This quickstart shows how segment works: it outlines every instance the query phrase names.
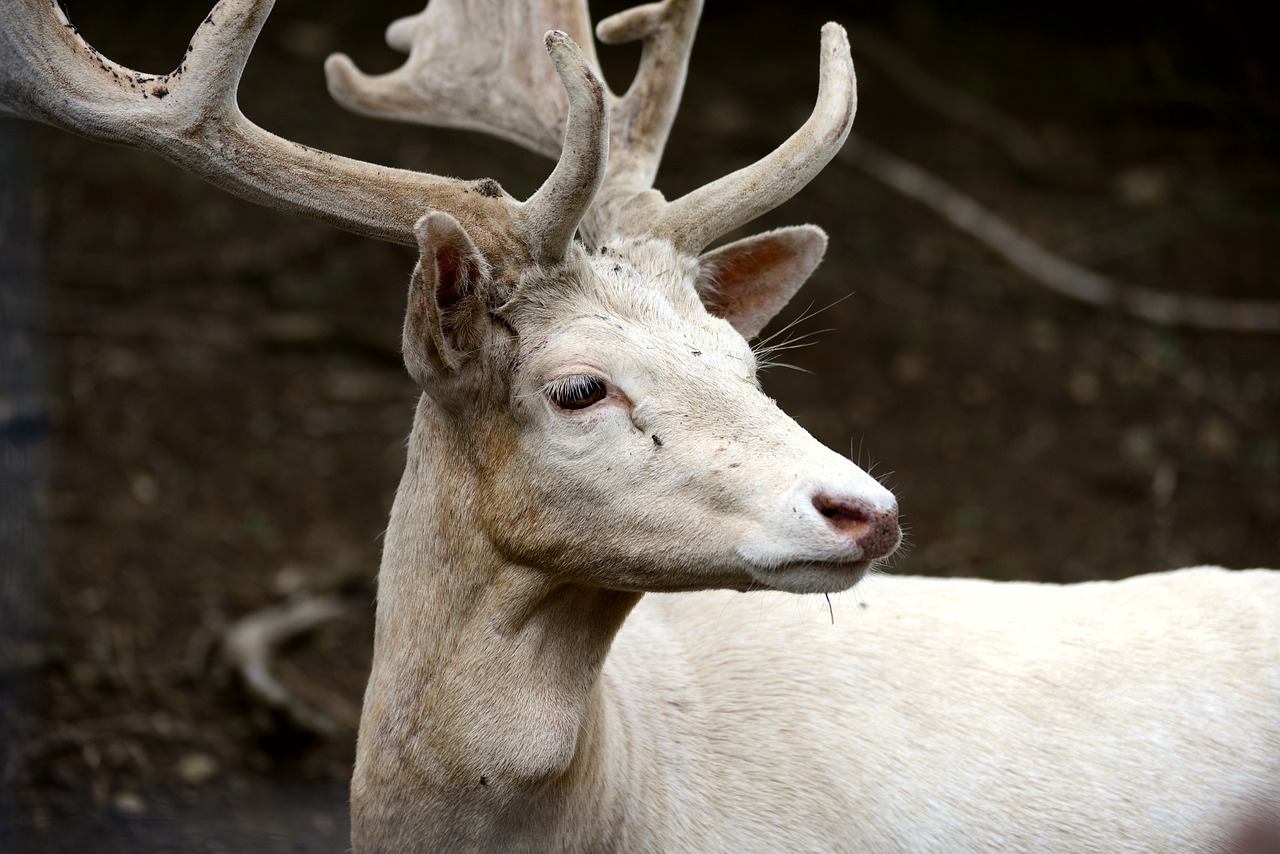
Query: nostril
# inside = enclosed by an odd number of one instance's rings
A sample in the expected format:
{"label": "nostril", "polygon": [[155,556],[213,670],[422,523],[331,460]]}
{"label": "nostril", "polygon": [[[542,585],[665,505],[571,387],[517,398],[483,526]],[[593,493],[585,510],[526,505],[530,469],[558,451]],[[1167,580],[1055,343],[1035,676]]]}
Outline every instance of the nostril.
{"label": "nostril", "polygon": [[816,495],[813,499],[814,507],[821,515],[830,520],[838,527],[862,524],[868,522],[873,512],[869,506],[860,501],[836,498],[824,495]]}
{"label": "nostril", "polygon": [[864,559],[875,559],[886,556],[896,548],[900,539],[897,508],[896,503],[891,502],[889,507],[881,508],[861,499],[818,494],[813,497],[813,506],[838,534],[849,539],[861,549]]}

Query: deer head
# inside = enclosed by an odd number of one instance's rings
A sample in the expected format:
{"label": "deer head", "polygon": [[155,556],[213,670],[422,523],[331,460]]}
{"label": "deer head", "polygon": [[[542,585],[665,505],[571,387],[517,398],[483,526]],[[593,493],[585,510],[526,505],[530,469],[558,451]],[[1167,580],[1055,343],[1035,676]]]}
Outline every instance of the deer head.
{"label": "deer head", "polygon": [[637,590],[761,586],[798,591],[836,590],[854,583],[867,563],[892,551],[899,539],[893,496],[849,461],[819,445],[761,393],[748,338],[757,334],[819,264],[827,237],[813,225],[782,229],[705,251],[710,242],[793,196],[835,155],[849,132],[857,99],[847,41],[837,24],[823,27],[818,105],[804,126],[763,160],[668,203],[652,185],[680,97],[701,3],[673,0],[632,9],[601,21],[596,33],[606,43],[642,40],[643,54],[635,81],[621,97],[608,91],[598,75],[585,4],[555,0],[525,5],[489,0],[434,0],[423,13],[392,24],[387,40],[410,55],[402,69],[368,78],[340,54],[326,64],[331,91],[342,104],[366,114],[491,132],[559,159],[534,196],[517,202],[491,180],[463,181],[347,160],[283,140],[247,121],[235,104],[239,76],[272,4],[269,0],[222,0],[202,23],[178,68],[166,75],[146,75],[110,62],[80,38],[54,0],[15,0],[0,27],[0,108],[96,138],[151,150],[239,195],[382,239],[417,244],[422,256],[413,275],[404,338],[405,361],[452,440],[439,451],[472,462],[490,538],[509,559],[609,587]]}
{"label": "deer head", "polygon": [[[509,562],[548,569],[566,580],[634,591],[759,586],[802,592],[838,590],[855,583],[866,561],[886,555],[899,540],[892,497],[844,458],[819,445],[758,388],[755,355],[730,320],[710,314],[697,290],[709,274],[706,265],[653,238],[624,238],[590,253],[579,246],[561,266],[527,270],[514,289],[486,277],[484,261],[455,220],[433,213],[419,223],[423,257],[414,276],[403,345],[410,371],[434,401],[451,439],[435,441],[456,459],[475,459],[469,478],[483,505],[475,520]],[[808,234],[783,231],[752,242],[778,253]],[[719,294],[758,284],[768,273],[744,264],[749,283],[722,276]],[[749,325],[755,306],[733,319]]]}
{"label": "deer head", "polygon": [[[587,84],[581,96],[566,77],[570,113],[560,162],[581,152],[600,167],[582,172],[587,204],[577,225],[581,239],[554,257],[503,275],[450,216],[432,213],[417,224],[421,259],[414,276],[403,348],[410,371],[447,417],[468,425],[460,435],[477,437],[474,402],[483,399],[489,441],[470,480],[485,498],[478,521],[505,558],[519,565],[545,567],[567,580],[638,591],[760,586],[806,592],[840,589],[855,583],[867,562],[889,553],[899,541],[893,497],[852,464],[816,443],[759,391],[755,357],[745,339],[757,334],[815,268],[825,248],[825,234],[810,226],[772,231],[704,254],[706,243],[793,195],[840,148],[853,118],[853,77],[843,32],[832,24],[825,29],[819,105],[806,126],[767,159],[669,204],[651,187],[679,97],[699,3],[668,3],[609,18],[597,29],[605,42],[644,37],[645,51],[636,82],[624,97],[600,96],[591,57],[572,54]],[[370,114],[467,127],[477,125],[475,98],[451,99],[441,87],[459,85],[450,57],[473,56],[475,28],[450,29],[457,8],[432,3],[423,14],[393,24],[388,39],[411,52],[406,66],[380,78],[364,77],[342,56],[328,62],[331,88],[341,103]],[[512,124],[487,129],[539,150],[552,151],[560,129],[545,120],[563,113],[552,104],[533,114],[516,108],[561,90],[545,86],[500,95]],[[497,79],[470,80],[469,91],[500,91],[528,78],[528,53]],[[579,9],[565,7],[546,17],[586,31]],[[569,37],[554,33],[547,38],[553,56]],[[595,112],[577,130],[577,104]]]}

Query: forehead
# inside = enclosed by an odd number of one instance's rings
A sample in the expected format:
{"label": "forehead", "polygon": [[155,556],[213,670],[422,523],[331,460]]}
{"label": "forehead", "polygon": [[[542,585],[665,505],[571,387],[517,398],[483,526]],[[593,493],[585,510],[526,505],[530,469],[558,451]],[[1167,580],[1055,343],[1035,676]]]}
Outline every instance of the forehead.
{"label": "forehead", "polygon": [[593,362],[625,363],[634,360],[649,364],[655,360],[698,358],[707,364],[722,363],[736,373],[753,371],[754,357],[747,342],[725,321],[706,312],[694,288],[697,272],[696,262],[669,252],[642,252],[638,257],[605,251],[583,259],[584,263],[559,282],[546,283],[519,313],[523,356],[539,363],[577,357]]}

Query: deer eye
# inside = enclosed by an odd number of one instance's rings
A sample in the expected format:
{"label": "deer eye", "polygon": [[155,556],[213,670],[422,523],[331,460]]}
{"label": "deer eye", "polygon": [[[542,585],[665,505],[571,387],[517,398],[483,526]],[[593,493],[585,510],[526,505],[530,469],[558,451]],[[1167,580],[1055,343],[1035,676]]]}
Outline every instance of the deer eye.
{"label": "deer eye", "polygon": [[552,381],[545,388],[546,395],[560,408],[568,410],[579,410],[587,408],[604,399],[608,391],[604,382],[596,377],[585,375],[576,375]]}

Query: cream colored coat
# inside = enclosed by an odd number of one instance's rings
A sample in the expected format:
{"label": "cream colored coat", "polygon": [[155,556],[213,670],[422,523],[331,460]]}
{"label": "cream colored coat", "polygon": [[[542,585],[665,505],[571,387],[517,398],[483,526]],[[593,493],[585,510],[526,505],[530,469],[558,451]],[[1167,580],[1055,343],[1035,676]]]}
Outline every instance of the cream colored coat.
{"label": "cream colored coat", "polygon": [[[1224,852],[1276,814],[1280,793],[1280,573],[1205,568],[1069,587],[870,575],[861,581],[868,535],[823,518],[808,496],[844,492],[847,504],[892,509],[892,497],[850,462],[817,444],[758,391],[740,335],[700,306],[693,282],[699,266],[659,245],[635,242],[529,288],[482,336],[475,367],[495,382],[467,386],[475,396],[453,404],[458,377],[419,343],[435,325],[428,294],[434,269],[421,264],[411,295],[405,347],[411,372],[440,399],[422,398],[387,539],[380,584],[374,667],[364,709],[352,795],[354,837],[358,851],[895,852]],[[604,376],[612,395],[581,411],[561,412],[539,389],[563,371]],[[455,239],[439,222],[423,253]],[[833,602],[760,589],[806,593],[847,590]],[[757,592],[676,592],[711,586]]]}

